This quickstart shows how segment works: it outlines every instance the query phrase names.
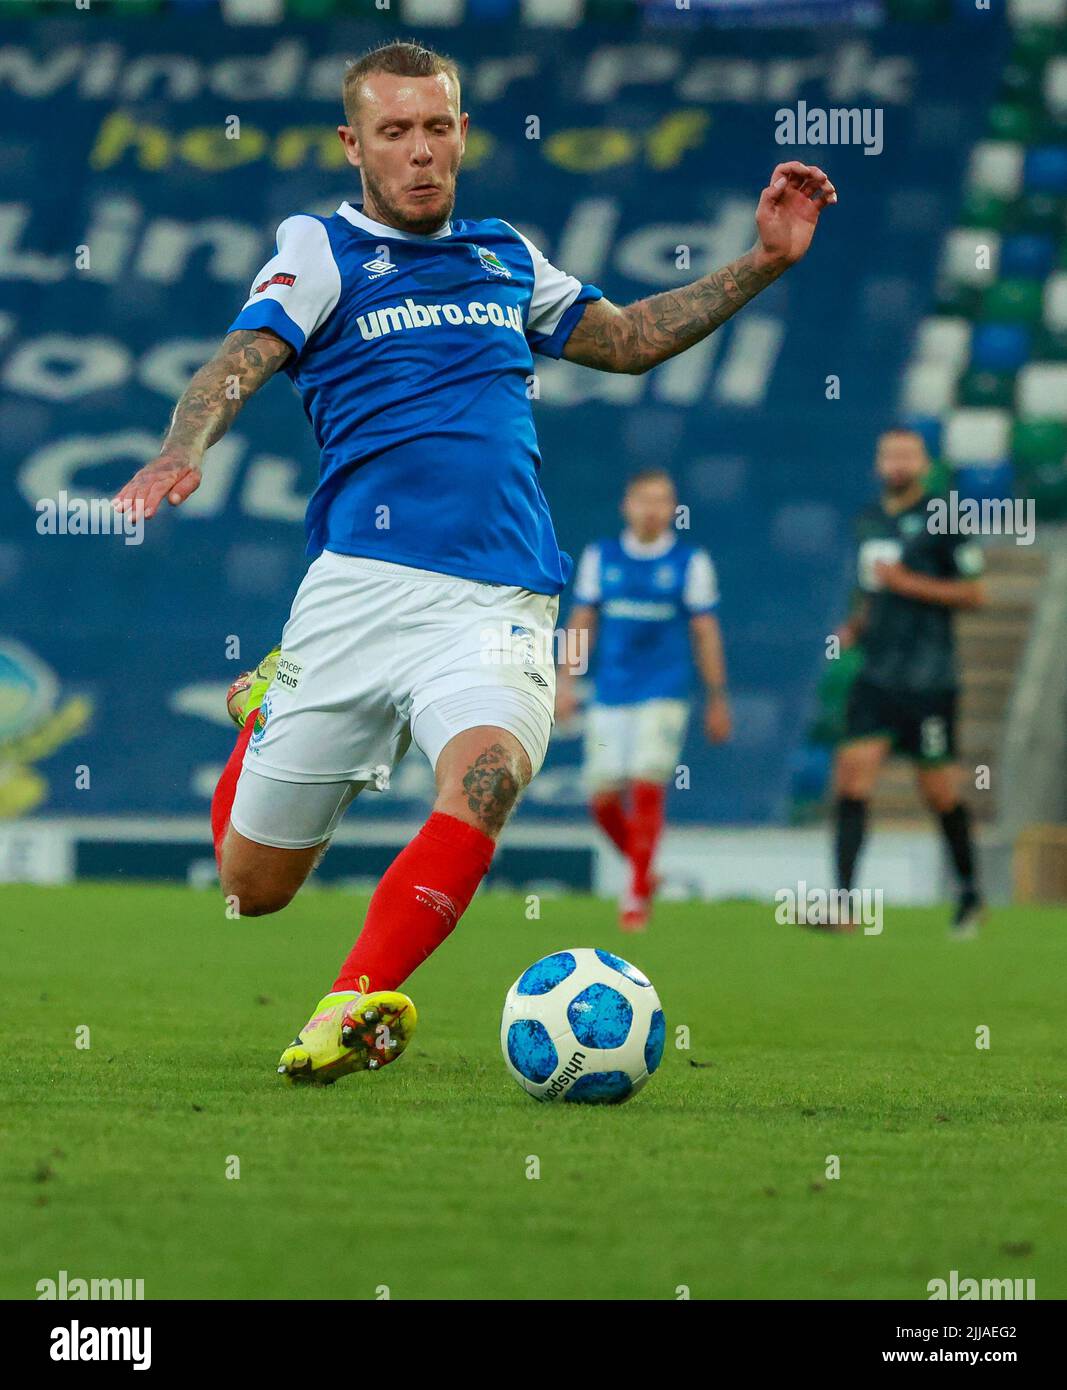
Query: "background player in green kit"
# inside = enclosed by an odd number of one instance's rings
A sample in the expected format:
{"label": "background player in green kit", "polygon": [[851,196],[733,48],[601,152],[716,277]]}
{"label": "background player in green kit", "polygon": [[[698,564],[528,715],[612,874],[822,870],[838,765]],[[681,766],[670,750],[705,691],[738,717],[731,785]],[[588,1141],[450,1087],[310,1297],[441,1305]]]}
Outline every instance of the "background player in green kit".
{"label": "background player in green kit", "polygon": [[954,935],[974,935],[982,906],[975,871],[969,813],[960,796],[961,771],[956,760],[956,713],[958,689],[953,624],[955,611],[985,604],[981,550],[975,542],[931,530],[926,486],[930,463],[922,437],[913,431],[892,428],[878,439],[875,468],[882,485],[882,498],[863,513],[858,522],[858,598],[839,634],[845,647],[858,642],[865,660],[850,692],[844,737],[835,762],[836,854],[839,887],[850,889],[866,826],[868,802],[885,759],[894,750],[915,760],[918,790],[939,821],[959,880],[959,896],[953,926]]}

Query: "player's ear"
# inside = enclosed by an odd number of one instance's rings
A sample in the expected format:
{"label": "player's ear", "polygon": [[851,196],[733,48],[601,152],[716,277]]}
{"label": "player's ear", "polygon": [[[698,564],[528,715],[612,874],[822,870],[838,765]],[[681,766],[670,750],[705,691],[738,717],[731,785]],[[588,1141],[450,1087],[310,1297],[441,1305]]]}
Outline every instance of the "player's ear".
{"label": "player's ear", "polygon": [[361,167],[361,155],[358,138],[351,126],[337,126],[337,133],[344,147],[347,162],[354,167]]}

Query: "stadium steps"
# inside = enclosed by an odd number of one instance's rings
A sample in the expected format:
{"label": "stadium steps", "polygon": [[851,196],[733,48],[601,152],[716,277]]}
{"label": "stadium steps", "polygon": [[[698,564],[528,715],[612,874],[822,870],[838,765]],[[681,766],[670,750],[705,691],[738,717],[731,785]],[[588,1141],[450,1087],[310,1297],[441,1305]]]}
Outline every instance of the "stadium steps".
{"label": "stadium steps", "polygon": [[[1009,543],[989,545],[984,549],[989,603],[985,608],[957,618],[957,634],[962,687],[958,732],[961,759],[965,769],[990,768],[991,791],[976,791],[972,774],[967,799],[977,821],[986,825],[995,819],[998,760],[1008,706],[1046,568],[1045,556],[1038,550]],[[886,769],[872,802],[872,810],[880,823],[904,830],[926,821],[926,812],[915,790],[913,767],[907,760],[893,759]]]}

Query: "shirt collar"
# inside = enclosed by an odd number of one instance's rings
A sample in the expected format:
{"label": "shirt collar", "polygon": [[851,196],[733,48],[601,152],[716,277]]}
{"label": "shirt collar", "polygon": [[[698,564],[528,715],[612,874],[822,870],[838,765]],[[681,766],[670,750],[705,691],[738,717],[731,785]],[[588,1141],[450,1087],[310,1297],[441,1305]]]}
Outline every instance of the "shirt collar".
{"label": "shirt collar", "polygon": [[447,222],[435,232],[425,235],[414,234],[377,222],[365,216],[361,209],[353,206],[346,201],[337,210],[337,214],[352,224],[374,236],[417,242],[425,242],[450,236],[452,232],[451,222]]}
{"label": "shirt collar", "polygon": [[664,556],[671,551],[676,543],[677,537],[669,527],[658,539],[648,542],[641,542],[630,529],[625,530],[620,537],[620,544],[627,557],[635,559],[656,559]]}

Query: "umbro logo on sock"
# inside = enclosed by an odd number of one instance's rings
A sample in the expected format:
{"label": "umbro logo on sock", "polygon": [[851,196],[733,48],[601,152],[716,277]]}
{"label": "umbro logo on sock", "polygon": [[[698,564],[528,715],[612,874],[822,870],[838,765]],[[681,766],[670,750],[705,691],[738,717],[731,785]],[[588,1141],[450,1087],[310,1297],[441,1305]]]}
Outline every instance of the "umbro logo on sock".
{"label": "umbro logo on sock", "polygon": [[452,900],[444,893],[439,890],[421,885],[414,885],[416,899],[425,905],[432,908],[447,921],[452,925],[458,917],[458,911]]}

